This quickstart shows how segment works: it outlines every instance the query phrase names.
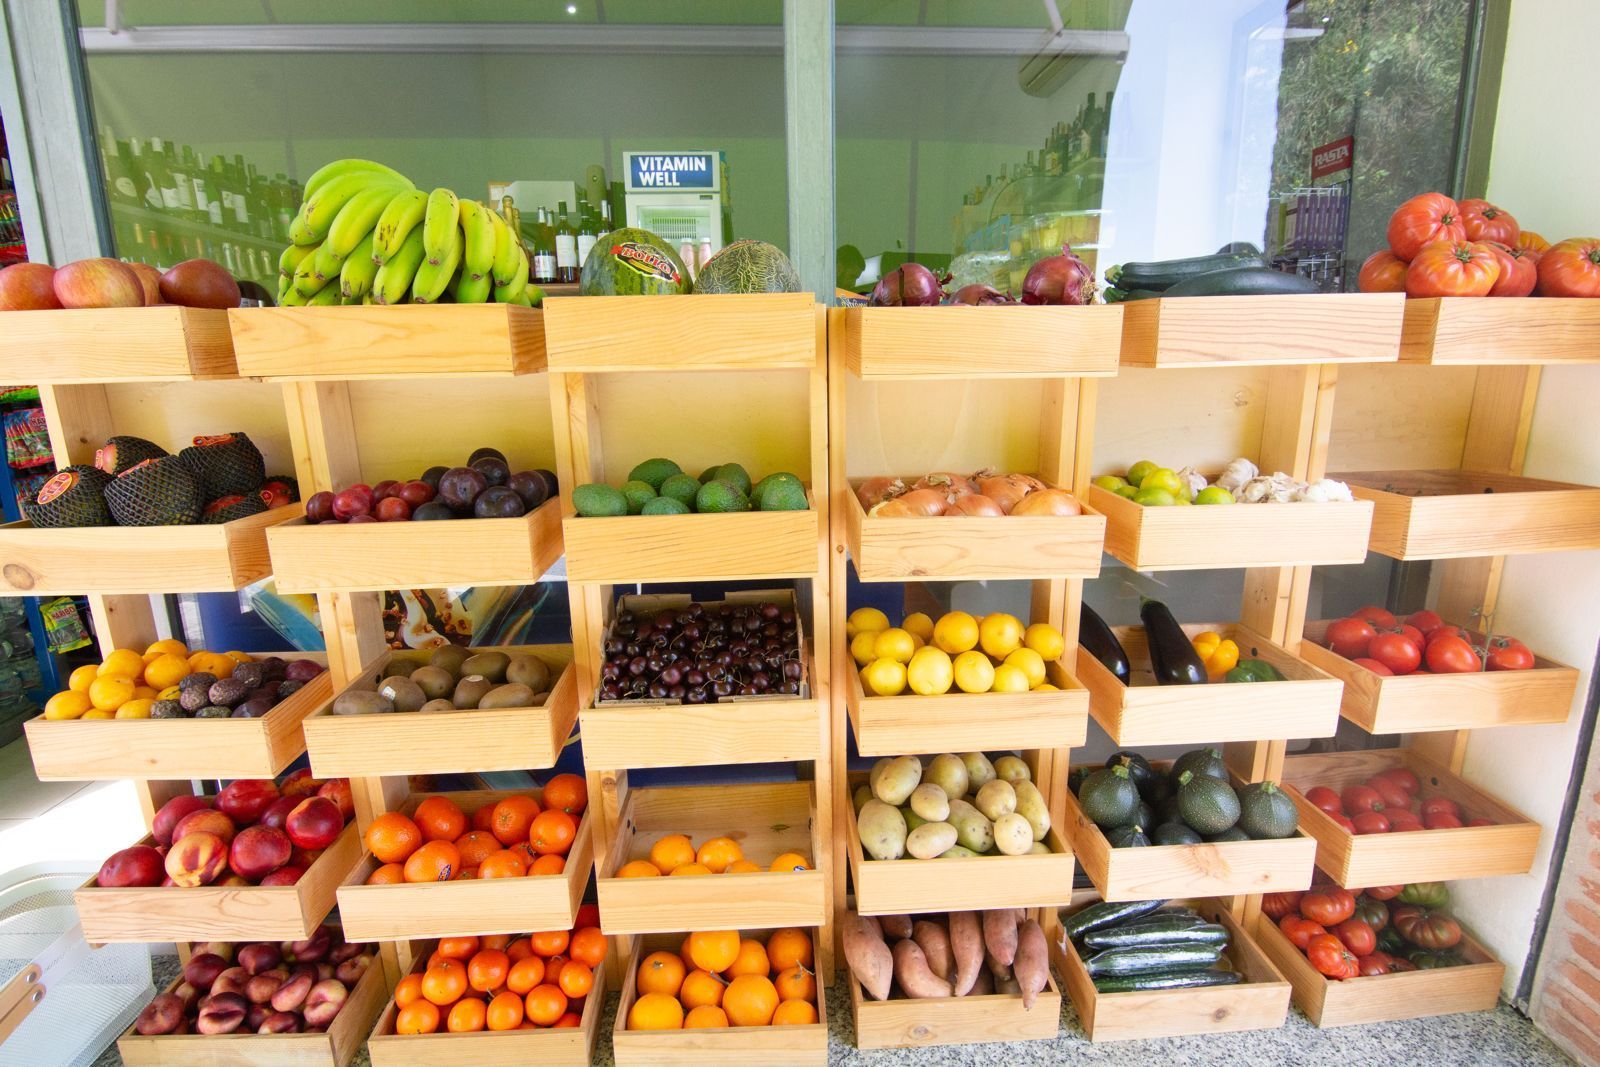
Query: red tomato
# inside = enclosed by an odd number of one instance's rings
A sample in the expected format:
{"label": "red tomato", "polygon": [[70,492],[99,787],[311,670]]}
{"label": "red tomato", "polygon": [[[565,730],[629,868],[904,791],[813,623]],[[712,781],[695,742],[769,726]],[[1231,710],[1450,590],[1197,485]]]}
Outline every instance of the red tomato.
{"label": "red tomato", "polygon": [[1354,816],[1366,812],[1381,811],[1384,805],[1381,795],[1369,786],[1358,785],[1348,787],[1341,792],[1340,796],[1343,810]]}
{"label": "red tomato", "polygon": [[1431,814],[1446,813],[1453,815],[1459,818],[1461,813],[1458,805],[1448,797],[1440,796],[1425,798],[1420,805],[1421,815],[1425,818]]}
{"label": "red tomato", "polygon": [[1358,275],[1358,291],[1366,293],[1383,292],[1404,292],[1407,262],[1394,255],[1391,251],[1384,249],[1374,253],[1363,263]]}
{"label": "red tomato", "polygon": [[1482,199],[1463,199],[1457,203],[1468,241],[1494,241],[1509,245],[1514,244],[1520,234],[1520,228],[1514,217],[1504,210]]}
{"label": "red tomato", "polygon": [[1370,887],[1362,891],[1368,896],[1380,901],[1385,901],[1393,899],[1404,889],[1404,885],[1390,885],[1386,886]]}
{"label": "red tomato", "polygon": [[1467,641],[1459,637],[1445,636],[1433,640],[1426,649],[1425,657],[1428,669],[1435,673],[1471,673],[1481,671],[1482,664],[1478,655]]}
{"label": "red tomato", "polygon": [[1424,823],[1415,813],[1404,809],[1391,809],[1385,811],[1384,816],[1389,819],[1389,831],[1394,833],[1411,832],[1424,829]]}
{"label": "red tomato", "polygon": [[1355,834],[1355,826],[1349,817],[1342,814],[1334,814],[1330,813],[1329,817],[1337,824],[1350,833]]}
{"label": "red tomato", "polygon": [[1570,238],[1553,245],[1541,255],[1538,265],[1538,294],[1542,296],[1600,298],[1600,238]]}
{"label": "red tomato", "polygon": [[1410,796],[1402,786],[1390,779],[1382,776],[1373,776],[1365,784],[1379,794],[1385,809],[1406,809],[1410,802]]}
{"label": "red tomato", "polygon": [[1352,917],[1336,925],[1330,932],[1339,939],[1347,950],[1355,956],[1366,956],[1376,950],[1376,934],[1371,925],[1359,918]]}
{"label": "red tomato", "polygon": [[1416,628],[1426,636],[1436,629],[1443,625],[1443,620],[1437,613],[1425,609],[1413,613],[1405,618],[1405,623]]}
{"label": "red tomato", "polygon": [[1296,891],[1264,894],[1262,901],[1262,911],[1275,921],[1281,920],[1285,915],[1296,914],[1303,893]]}
{"label": "red tomato", "polygon": [[1460,242],[1466,239],[1466,230],[1460,218],[1460,210],[1455,201],[1441,193],[1433,192],[1414,196],[1399,206],[1389,220],[1386,235],[1390,250],[1398,257],[1409,261],[1415,259],[1425,246],[1437,242]]}
{"label": "red tomato", "polygon": [[1376,632],[1372,626],[1363,619],[1352,617],[1335,621],[1328,627],[1325,637],[1329,648],[1337,654],[1352,659],[1367,656],[1369,646]]}
{"label": "red tomato", "polygon": [[1465,640],[1467,636],[1466,632],[1459,627],[1448,625],[1441,625],[1426,634],[1426,642],[1431,645],[1434,641],[1449,637],[1456,637]]}
{"label": "red tomato", "polygon": [[1327,933],[1321,924],[1292,913],[1279,920],[1279,928],[1296,947],[1304,951],[1311,938]]}
{"label": "red tomato", "polygon": [[1352,819],[1357,835],[1364,835],[1390,832],[1391,826],[1389,819],[1381,811],[1369,811],[1357,815]]}
{"label": "red tomato", "polygon": [[1344,813],[1339,795],[1327,787],[1317,786],[1306,791],[1305,798],[1316,807],[1331,815]]}
{"label": "red tomato", "polygon": [[1538,255],[1516,247],[1509,247],[1502,243],[1491,241],[1485,242],[1491,248],[1500,267],[1500,275],[1488,295],[1492,297],[1525,297],[1531,295],[1537,283],[1537,267]]}
{"label": "red tomato", "polygon": [[1426,642],[1425,635],[1417,627],[1404,622],[1399,622],[1393,631],[1413,640],[1420,649],[1425,648]]}
{"label": "red tomato", "polygon": [[1511,639],[1497,638],[1490,645],[1487,657],[1487,667],[1489,671],[1504,670],[1522,670],[1531,669],[1535,664],[1534,656],[1528,648],[1520,642]]}
{"label": "red tomato", "polygon": [[1348,890],[1335,886],[1324,886],[1309,891],[1301,898],[1300,907],[1302,916],[1325,927],[1336,925],[1352,917],[1355,909],[1355,899]]}
{"label": "red tomato", "polygon": [[1391,970],[1392,959],[1388,953],[1377,951],[1370,954],[1358,957],[1357,963],[1360,976],[1374,976],[1388,974]]}
{"label": "red tomato", "polygon": [[1359,976],[1359,967],[1355,958],[1337,937],[1330,934],[1321,934],[1311,939],[1306,948],[1306,954],[1313,967],[1326,977],[1338,980]]}
{"label": "red tomato", "polygon": [[1415,795],[1420,789],[1420,782],[1416,775],[1409,768],[1401,766],[1388,769],[1380,772],[1375,776],[1389,779],[1394,781],[1409,794]]}
{"label": "red tomato", "polygon": [[1395,675],[1406,675],[1415,671],[1421,663],[1423,651],[1420,643],[1401,633],[1384,632],[1376,635],[1370,644],[1369,655],[1389,669]]}
{"label": "red tomato", "polygon": [[1412,260],[1407,273],[1407,295],[1411,297],[1486,297],[1500,276],[1500,267],[1493,250],[1484,244],[1472,242],[1430,244]]}
{"label": "red tomato", "polygon": [[1396,624],[1396,617],[1386,609],[1376,605],[1367,605],[1352,613],[1350,618],[1362,618],[1378,630],[1393,628]]}
{"label": "red tomato", "polygon": [[1422,821],[1424,828],[1431,830],[1451,828],[1461,828],[1464,824],[1459,816],[1446,812],[1435,812],[1424,816]]}

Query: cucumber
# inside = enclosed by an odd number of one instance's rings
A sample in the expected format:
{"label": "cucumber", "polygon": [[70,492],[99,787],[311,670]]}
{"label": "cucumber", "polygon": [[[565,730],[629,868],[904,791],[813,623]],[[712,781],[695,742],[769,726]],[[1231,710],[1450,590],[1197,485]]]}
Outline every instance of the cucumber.
{"label": "cucumber", "polygon": [[1083,943],[1086,948],[1095,950],[1141,947],[1157,947],[1181,945],[1213,945],[1225,948],[1229,940],[1228,929],[1218,924],[1206,923],[1199,925],[1190,924],[1180,919],[1164,923],[1151,923],[1093,931],[1084,936]]}
{"label": "cucumber", "polygon": [[1117,948],[1100,951],[1084,962],[1090,976],[1147,974],[1159,972],[1176,972],[1205,970],[1213,967],[1221,956],[1222,947],[1218,945],[1186,944]]}
{"label": "cucumber", "polygon": [[1265,268],[1269,265],[1260,253],[1228,253],[1152,262],[1131,262],[1107,270],[1106,277],[1108,282],[1122,290],[1147,290],[1159,292],[1193,278],[1231,268]]}
{"label": "cucumber", "polygon": [[1307,278],[1261,266],[1245,266],[1219,270],[1192,278],[1174,285],[1162,294],[1167,297],[1240,295],[1274,295],[1313,294],[1321,291],[1317,283]]}
{"label": "cucumber", "polygon": [[1244,979],[1237,971],[1206,970],[1195,972],[1160,972],[1138,975],[1094,978],[1095,989],[1101,993],[1113,993],[1240,984]]}
{"label": "cucumber", "polygon": [[1063,934],[1068,939],[1076,939],[1089,931],[1099,929],[1152,913],[1165,904],[1165,899],[1127,902],[1103,902],[1090,905],[1063,920]]}

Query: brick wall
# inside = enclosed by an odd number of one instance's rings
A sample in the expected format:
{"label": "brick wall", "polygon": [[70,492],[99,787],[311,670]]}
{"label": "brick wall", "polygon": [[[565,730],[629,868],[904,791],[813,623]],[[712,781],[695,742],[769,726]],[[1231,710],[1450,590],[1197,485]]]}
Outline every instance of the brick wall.
{"label": "brick wall", "polygon": [[1584,793],[1574,819],[1532,997],[1532,1015],[1537,1025],[1582,1064],[1600,1065],[1600,772],[1592,753],[1584,783]]}

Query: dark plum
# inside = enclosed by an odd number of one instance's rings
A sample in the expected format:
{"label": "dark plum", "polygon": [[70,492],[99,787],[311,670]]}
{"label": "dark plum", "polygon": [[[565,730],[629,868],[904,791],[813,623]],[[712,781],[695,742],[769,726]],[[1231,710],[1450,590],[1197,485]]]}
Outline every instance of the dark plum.
{"label": "dark plum", "polygon": [[334,519],[334,493],[327,491],[319,491],[308,498],[305,507],[306,519],[308,523],[317,524]]}
{"label": "dark plum", "polygon": [[550,497],[547,483],[537,472],[527,471],[520,471],[510,475],[507,485],[522,498],[529,512],[540,506]]}
{"label": "dark plum", "polygon": [[457,512],[470,512],[476,499],[488,488],[488,484],[481,472],[469,467],[457,467],[446,471],[440,480],[438,487],[438,499]]}
{"label": "dark plum", "polygon": [[494,487],[505,486],[509,480],[511,471],[503,458],[492,456],[484,456],[471,462],[469,466],[483,475],[489,486]]}
{"label": "dark plum", "polygon": [[433,466],[424,471],[419,480],[428,485],[436,491],[438,490],[443,475],[447,472],[448,468],[441,466]]}
{"label": "dark plum", "polygon": [[501,486],[490,486],[478,495],[473,505],[473,515],[478,518],[514,518],[526,514],[526,508],[520,496],[508,488]]}
{"label": "dark plum", "polygon": [[471,466],[479,460],[486,457],[498,459],[503,463],[507,462],[503,452],[495,448],[489,447],[481,447],[474,450],[469,456],[466,465]]}
{"label": "dark plum", "polygon": [[413,521],[426,521],[449,520],[455,519],[457,515],[451,508],[436,500],[421,505],[414,510],[411,517]]}

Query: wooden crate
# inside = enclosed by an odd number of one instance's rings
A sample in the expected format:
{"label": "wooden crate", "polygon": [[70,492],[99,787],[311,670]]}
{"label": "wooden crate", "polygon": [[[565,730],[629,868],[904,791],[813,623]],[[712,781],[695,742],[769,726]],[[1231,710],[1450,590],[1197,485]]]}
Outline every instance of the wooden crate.
{"label": "wooden crate", "polygon": [[[461,1067],[464,1063],[480,1067],[523,1067],[531,1063],[546,1067],[588,1067],[592,1062],[605,1002],[605,967],[594,970],[594,989],[585,997],[578,1027],[463,1033],[438,1032],[424,1035],[400,1035],[395,1030],[398,1008],[391,997],[366,1042],[373,1067]],[[425,972],[428,952],[418,952],[413,973]]]}
{"label": "wooden crate", "polygon": [[519,518],[357,524],[309,525],[300,519],[274,527],[267,537],[278,592],[377,591],[400,588],[455,587],[479,585],[517,585],[534,583],[562,554],[559,501],[552,500]]}
{"label": "wooden crate", "polygon": [[1496,1007],[1504,977],[1504,967],[1482,944],[1468,934],[1463,934],[1462,955],[1471,962],[1461,966],[1332,981],[1313,968],[1305,955],[1290,942],[1268,916],[1259,916],[1254,933],[1262,951],[1287,977],[1292,986],[1294,1003],[1316,1026],[1324,1028],[1417,1018],[1465,1012],[1490,1011]]}
{"label": "wooden crate", "polygon": [[1053,974],[1047,974],[1047,988],[1040,992],[1031,1010],[1023,1008],[1020,994],[971,995],[958,997],[876,1000],[866,996],[854,974],[848,975],[855,1028],[856,1047],[862,1049],[915,1048],[995,1042],[1013,1042],[1056,1039],[1061,1029],[1061,992]]}
{"label": "wooden crate", "polygon": [[1282,972],[1232,915],[1227,901],[1214,899],[1173,900],[1190,905],[1209,919],[1228,928],[1231,940],[1225,956],[1245,979],[1237,985],[1103,994],[1097,990],[1075,946],[1068,940],[1052,946],[1052,957],[1079,1015],[1081,1025],[1091,1042],[1171,1037],[1279,1028],[1286,1021],[1291,989]]}
{"label": "wooden crate", "polygon": [[1374,503],[1370,542],[1371,550],[1399,560],[1431,559],[1600,548],[1600,488],[1510,475],[1451,470],[1351,472],[1329,476],[1348,482],[1357,499]]}
{"label": "wooden crate", "polygon": [[862,379],[922,379],[1035,378],[1067,376],[1107,377],[1116,373],[1121,342],[1123,307],[1103,305],[1014,307],[1010,306],[854,307],[844,309],[842,337],[846,366]]}
{"label": "wooden crate", "polygon": [[674,877],[621,878],[616,873],[629,861],[648,858],[650,848],[661,836],[686,833],[696,847],[715,836],[728,836],[740,845],[747,858],[765,868],[780,854],[795,850],[818,864],[826,846],[825,828],[818,825],[812,782],[786,782],[629,789],[616,822],[614,849],[601,863],[597,883],[602,928],[606,934],[642,934],[725,928],[819,926],[827,920],[826,880],[822,870]]}
{"label": "wooden crate", "polygon": [[1087,502],[1106,517],[1105,551],[1134,570],[1152,571],[1346,564],[1362,562],[1366,557],[1369,529],[1373,522],[1373,506],[1365,501],[1305,503],[1178,506],[1145,506],[1096,486],[1091,486]]}
{"label": "wooden crate", "polygon": [[675,370],[738,370],[811,369],[818,359],[818,307],[811,293],[696,295],[688,299],[666,298],[640,299],[631,296],[551,298],[542,305],[549,370],[572,373],[640,372]]}
{"label": "wooden crate", "polygon": [[[337,897],[346,937],[350,941],[399,940],[492,934],[512,934],[532,930],[569,929],[573,924],[594,863],[593,817],[586,811],[581,819],[562,874],[548,876],[401,884],[366,885],[367,878],[382,864],[366,851],[337,888]],[[471,791],[412,795],[400,809],[409,815],[430,795],[445,796],[469,815],[508,796],[538,794],[536,790]]]}
{"label": "wooden crate", "polygon": [[224,379],[238,377],[227,311],[162,305],[140,308],[70,309],[45,312],[0,312],[0,335],[6,339],[0,358],[5,380],[50,385],[63,384]]}
{"label": "wooden crate", "polygon": [[35,528],[26,520],[0,525],[0,595],[163,594],[178,592],[222,592],[240,589],[272,573],[266,530],[280,524],[299,521],[305,507],[297,503],[225,523],[151,527],[119,527]]}
{"label": "wooden crate", "polygon": [[[203,941],[301,940],[309,936],[334,906],[337,887],[362,853],[358,829],[353,820],[293,886],[106,888],[97,887],[93,875],[73,893],[85,939],[92,943]],[[153,837],[146,835],[138,844],[154,845]]]}
{"label": "wooden crate", "polygon": [[1322,646],[1329,620],[1308,623],[1299,654],[1309,663],[1342,681],[1341,715],[1374,735],[1473,729],[1497,726],[1563,723],[1570,716],[1578,678],[1578,670],[1535,654],[1535,666],[1527,670],[1447,674],[1419,673],[1385,678]]}
{"label": "wooden crate", "polygon": [[[655,935],[641,938],[627,961],[612,1035],[614,1060],[618,1067],[659,1067],[663,1065],[747,1067],[756,1064],[790,1067],[828,1063],[828,1028],[824,981],[816,982],[818,1023],[806,1025],[681,1029],[677,1030],[637,1031],[627,1029],[627,1017],[638,995],[636,981],[639,962],[653,951],[678,951],[682,937]],[[760,938],[772,931],[740,927],[742,935]]]}
{"label": "wooden crate", "polygon": [[1047,664],[1048,679],[1059,691],[970,694],[953,690],[944,695],[926,696],[909,693],[887,697],[866,695],[858,671],[851,669],[839,682],[845,689],[846,706],[861,756],[974,751],[985,749],[1030,749],[1082,747],[1086,738],[1090,694],[1058,661]]}
{"label": "wooden crate", "polygon": [[1203,744],[1278,738],[1332,737],[1339,719],[1340,686],[1337,680],[1241,624],[1189,624],[1182,627],[1190,637],[1210,630],[1238,643],[1241,659],[1258,658],[1273,664],[1287,681],[1158,686],[1151,671],[1146,633],[1142,625],[1112,628],[1130,660],[1133,684],[1125,685],[1080,644],[1077,659],[1078,674],[1089,693],[1089,712],[1120,747],[1171,744]]}
{"label": "wooden crate", "polygon": [[[1316,839],[1316,863],[1329,877],[1348,888],[1522,874],[1530,871],[1541,833],[1540,825],[1411,748],[1289,756],[1284,763],[1284,785],[1299,809],[1301,828]],[[1338,792],[1387,768],[1408,766],[1422,782],[1421,797],[1445,796],[1459,803],[1465,818],[1491,818],[1496,825],[1353,836],[1303,797],[1304,790],[1322,784]]]}
{"label": "wooden crate", "polygon": [[[319,777],[467,773],[552,767],[561,754],[577,718],[577,683],[571,645],[507,646],[491,650],[538,656],[549,666],[555,682],[541,706],[466,711],[341,715],[332,713],[333,693],[326,694],[304,724],[305,742],[313,773]],[[345,690],[375,690],[389,664],[398,658],[427,663],[429,651],[384,651]]]}
{"label": "wooden crate", "polygon": [[[313,711],[331,699],[332,685],[326,670],[258,719],[209,719],[47,720],[40,716],[23,723],[37,776],[41,781],[127,778],[176,780],[193,779],[275,778],[306,749],[302,723]],[[325,661],[325,653],[293,653],[291,657]]]}
{"label": "wooden crate", "polygon": [[1457,298],[1406,299],[1400,353],[1400,362],[1446,365],[1575,364],[1600,362],[1600,307],[1593,300],[1574,298],[1547,298],[1512,300]]}
{"label": "wooden crate", "polygon": [[899,581],[922,577],[951,580],[1058,578],[1091,578],[1098,577],[1107,519],[1087,504],[1080,516],[1043,516],[892,518],[868,517],[852,487],[839,495],[845,519],[847,543],[861,581]]}
{"label": "wooden crate", "polygon": [[[262,1067],[266,1065],[292,1065],[296,1067],[346,1067],[355,1056],[389,993],[380,960],[374,960],[351,991],[344,1007],[325,1032],[263,1035],[245,1032],[222,1035],[191,1034],[156,1036],[139,1035],[130,1024],[116,1044],[124,1067]],[[163,992],[172,992],[183,981],[180,975]]]}
{"label": "wooden crate", "polygon": [[1405,302],[1403,294],[1330,294],[1158,298],[1124,303],[1121,364],[1133,367],[1261,366],[1392,362],[1398,359]]}
{"label": "wooden crate", "polygon": [[349,380],[443,377],[500,377],[539,372],[545,369],[542,314],[539,310],[501,304],[410,304],[389,306],[239,308],[228,312],[241,375],[270,379]]}

